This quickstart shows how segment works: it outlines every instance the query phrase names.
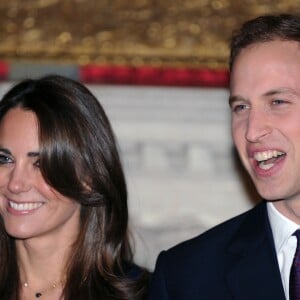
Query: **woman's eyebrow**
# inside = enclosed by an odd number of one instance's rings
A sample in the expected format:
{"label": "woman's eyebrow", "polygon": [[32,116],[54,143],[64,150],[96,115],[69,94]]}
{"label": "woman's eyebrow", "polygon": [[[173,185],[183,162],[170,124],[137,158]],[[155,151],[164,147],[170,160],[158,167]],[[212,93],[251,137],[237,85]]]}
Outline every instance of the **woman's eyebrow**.
{"label": "woman's eyebrow", "polygon": [[11,151],[6,148],[1,148],[0,146],[0,152],[1,152],[11,155]]}
{"label": "woman's eyebrow", "polygon": [[38,157],[40,154],[40,152],[36,151],[32,151],[34,152],[29,152],[28,151],[27,156],[32,157]]}
{"label": "woman's eyebrow", "polygon": [[[27,156],[30,157],[37,157],[41,154],[40,153],[39,151],[31,151],[27,153]],[[6,148],[1,148],[0,146],[0,152],[7,153],[5,154],[11,155],[11,151]]]}

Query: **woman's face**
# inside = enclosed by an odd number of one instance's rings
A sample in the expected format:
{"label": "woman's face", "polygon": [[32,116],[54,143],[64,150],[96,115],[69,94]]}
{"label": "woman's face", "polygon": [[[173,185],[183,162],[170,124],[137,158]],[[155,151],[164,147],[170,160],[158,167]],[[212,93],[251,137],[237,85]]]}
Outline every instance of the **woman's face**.
{"label": "woman's face", "polygon": [[[27,111],[21,108],[14,108],[8,111],[0,123],[0,213],[2,217],[6,231],[12,236],[17,239],[24,239],[53,236],[58,241],[60,237],[67,239],[76,236],[78,231],[79,226],[80,204],[62,195],[47,184],[43,178],[39,166],[39,150],[38,127],[37,119],[35,115],[32,111]],[[57,176],[61,176],[58,172]]]}

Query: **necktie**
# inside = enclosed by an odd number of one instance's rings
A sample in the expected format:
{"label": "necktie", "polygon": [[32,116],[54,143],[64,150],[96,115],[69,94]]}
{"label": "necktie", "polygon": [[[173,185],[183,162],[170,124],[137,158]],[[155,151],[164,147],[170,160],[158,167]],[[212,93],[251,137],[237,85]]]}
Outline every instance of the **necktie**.
{"label": "necktie", "polygon": [[297,238],[297,246],[294,258],[291,269],[290,276],[289,290],[290,296],[290,300],[300,300],[300,230],[298,230],[300,229],[296,230],[294,234]]}

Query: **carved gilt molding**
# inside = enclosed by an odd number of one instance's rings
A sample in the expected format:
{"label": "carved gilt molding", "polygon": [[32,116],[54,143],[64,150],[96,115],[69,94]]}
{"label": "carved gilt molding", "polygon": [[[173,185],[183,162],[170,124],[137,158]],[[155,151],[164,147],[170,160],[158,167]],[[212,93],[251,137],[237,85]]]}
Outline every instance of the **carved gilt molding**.
{"label": "carved gilt molding", "polygon": [[32,0],[11,0],[0,3],[0,23],[1,29],[0,60],[14,61],[57,62],[61,63],[127,65],[134,66],[150,65],[154,66],[199,67],[219,68],[227,66],[228,43],[233,29],[237,27],[243,21],[261,14],[271,13],[294,12],[300,11],[300,2],[291,0],[262,0],[258,1],[250,0],[162,0]]}

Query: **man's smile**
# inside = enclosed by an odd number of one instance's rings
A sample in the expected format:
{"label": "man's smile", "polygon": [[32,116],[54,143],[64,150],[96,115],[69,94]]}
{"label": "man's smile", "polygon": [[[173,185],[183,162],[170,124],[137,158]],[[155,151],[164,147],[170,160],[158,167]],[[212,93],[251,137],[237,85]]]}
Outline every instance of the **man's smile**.
{"label": "man's smile", "polygon": [[273,167],[277,160],[283,156],[287,154],[283,152],[276,150],[267,150],[269,151],[255,152],[254,154],[254,158],[257,162],[259,167],[264,170],[267,170]]}

